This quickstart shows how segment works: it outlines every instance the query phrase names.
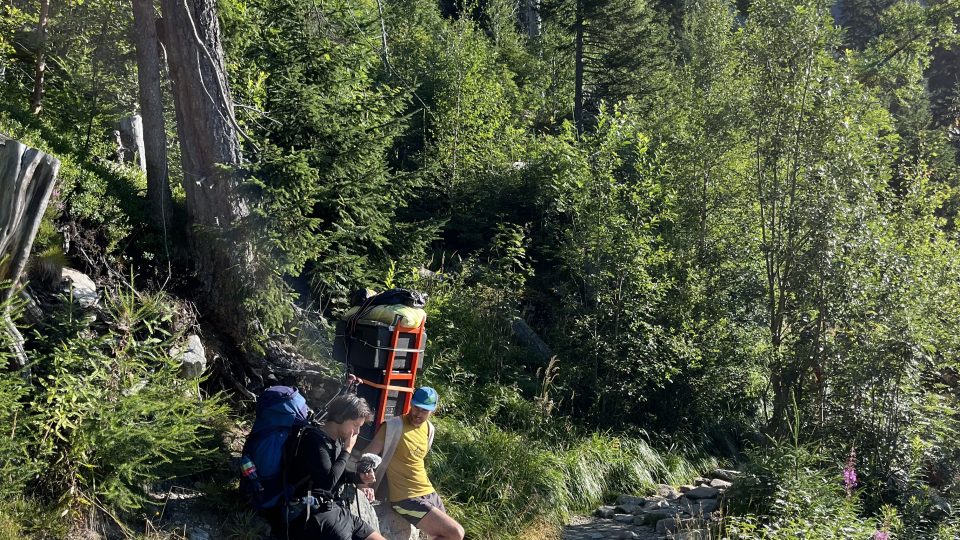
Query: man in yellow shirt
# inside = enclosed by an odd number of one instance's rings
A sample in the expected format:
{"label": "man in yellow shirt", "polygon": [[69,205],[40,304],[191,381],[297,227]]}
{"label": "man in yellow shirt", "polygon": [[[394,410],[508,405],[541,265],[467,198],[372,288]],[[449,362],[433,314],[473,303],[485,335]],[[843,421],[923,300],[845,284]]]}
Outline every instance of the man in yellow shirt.
{"label": "man in yellow shirt", "polygon": [[394,511],[430,537],[437,540],[464,540],[464,528],[447,514],[441,500],[427,476],[424,460],[433,443],[434,425],[428,420],[438,404],[438,393],[431,387],[421,387],[413,394],[411,412],[401,417],[395,417],[383,423],[365,452],[383,455],[383,461],[376,471],[378,481],[375,488],[380,499],[386,483],[387,500]]}

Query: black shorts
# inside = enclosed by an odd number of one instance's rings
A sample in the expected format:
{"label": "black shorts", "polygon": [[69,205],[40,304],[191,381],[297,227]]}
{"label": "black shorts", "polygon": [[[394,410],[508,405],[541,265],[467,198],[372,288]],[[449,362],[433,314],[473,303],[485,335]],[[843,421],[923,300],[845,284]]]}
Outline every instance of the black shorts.
{"label": "black shorts", "polygon": [[[329,503],[321,506],[320,511],[312,512],[308,520],[305,514],[292,520],[287,527],[288,536],[290,540],[364,540],[376,531],[371,526],[339,504]],[[275,537],[284,538],[282,531]]]}
{"label": "black shorts", "polygon": [[436,492],[426,495],[389,503],[393,510],[411,524],[417,526],[421,520],[429,513],[431,509],[435,508],[446,514],[442,501]]}

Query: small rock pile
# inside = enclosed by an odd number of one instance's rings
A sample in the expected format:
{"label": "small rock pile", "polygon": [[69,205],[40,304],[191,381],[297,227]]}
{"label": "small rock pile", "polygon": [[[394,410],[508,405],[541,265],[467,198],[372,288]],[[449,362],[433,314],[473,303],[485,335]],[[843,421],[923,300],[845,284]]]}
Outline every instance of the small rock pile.
{"label": "small rock pile", "polygon": [[677,540],[700,540],[709,538],[708,532],[711,522],[717,520],[725,492],[731,487],[739,472],[717,468],[705,477],[696,479],[693,485],[683,485],[676,489],[667,485],[660,485],[655,494],[645,497],[622,495],[617,498],[615,505],[600,506],[594,514],[599,518],[610,519],[620,523],[645,526],[653,528],[659,537]]}

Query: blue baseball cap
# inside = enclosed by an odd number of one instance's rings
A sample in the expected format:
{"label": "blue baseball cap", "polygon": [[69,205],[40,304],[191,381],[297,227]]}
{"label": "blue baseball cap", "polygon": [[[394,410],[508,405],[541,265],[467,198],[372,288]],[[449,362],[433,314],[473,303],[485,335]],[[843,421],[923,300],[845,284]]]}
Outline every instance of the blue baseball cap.
{"label": "blue baseball cap", "polygon": [[434,411],[438,404],[439,398],[437,393],[432,387],[422,387],[417,389],[412,398],[412,405],[428,411]]}

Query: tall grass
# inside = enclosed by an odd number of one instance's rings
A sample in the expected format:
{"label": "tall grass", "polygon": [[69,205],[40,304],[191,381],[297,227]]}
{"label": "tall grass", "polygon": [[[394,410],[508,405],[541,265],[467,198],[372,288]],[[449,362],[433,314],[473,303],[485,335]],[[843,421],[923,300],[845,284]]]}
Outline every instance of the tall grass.
{"label": "tall grass", "polygon": [[[641,440],[602,434],[580,434],[570,431],[568,441],[559,441],[550,437],[538,438],[504,429],[487,420],[469,424],[442,418],[438,423],[438,432],[430,474],[431,478],[441,489],[452,515],[463,524],[470,538],[488,539],[513,538],[533,526],[557,530],[572,513],[587,511],[619,493],[645,493],[659,483],[681,484],[699,471],[716,464],[708,458],[692,461],[674,454],[659,452]],[[550,531],[541,531],[548,537]]]}

